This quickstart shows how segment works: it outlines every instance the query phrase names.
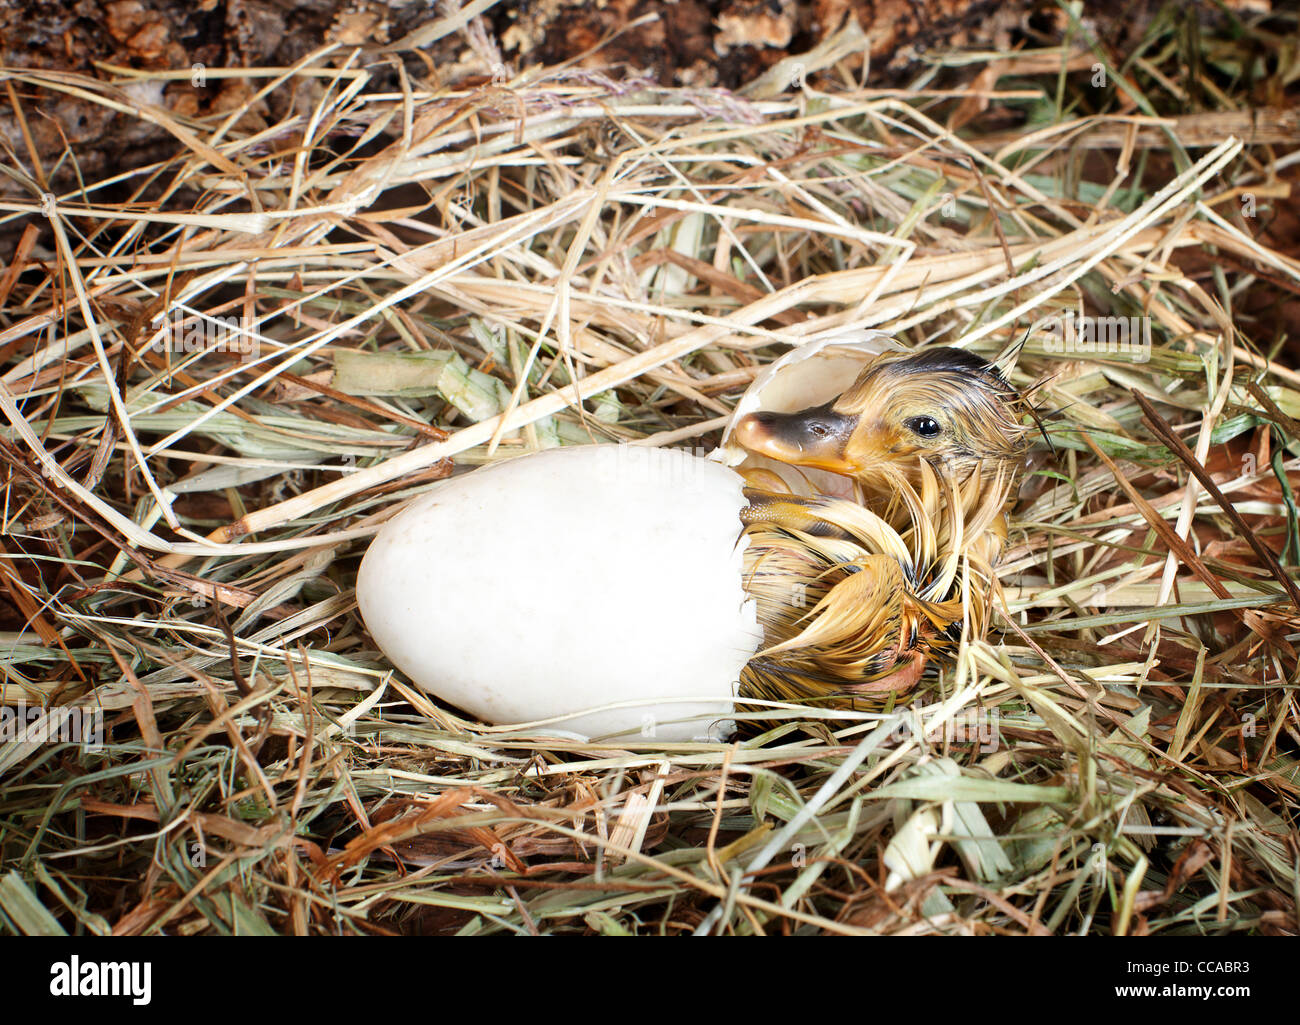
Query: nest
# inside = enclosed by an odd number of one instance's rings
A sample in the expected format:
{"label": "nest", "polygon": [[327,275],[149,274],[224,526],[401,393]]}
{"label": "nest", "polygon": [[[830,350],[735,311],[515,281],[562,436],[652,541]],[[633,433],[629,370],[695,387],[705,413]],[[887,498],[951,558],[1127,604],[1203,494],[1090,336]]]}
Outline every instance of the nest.
{"label": "nest", "polygon": [[[8,74],[19,115],[33,92],[67,93],[166,128],[179,142],[168,160],[53,193],[49,166],[19,148],[6,171],[31,197],[0,203],[4,229],[26,224],[0,286],[0,452],[4,467],[4,707],[103,727],[92,737],[10,735],[0,746],[0,929],[27,933],[460,932],[1295,933],[1300,717],[1296,702],[1298,386],[1270,312],[1300,287],[1300,265],[1269,228],[1285,208],[1294,124],[1220,100],[1222,110],[1161,117],[1179,94],[1153,55],[1122,78],[1090,49],[953,56],[973,85],[940,89],[941,59],[910,90],[864,90],[838,72],[851,38],[779,64],[741,93],[661,87],[569,66],[436,89],[379,57],[317,53],[291,69],[243,70],[245,106],[199,119],[171,115],[139,97],[181,73]],[[734,744],[588,743],[470,721],[411,686],[377,652],[357,614],[352,588],[365,543],[397,506],[453,471],[549,445],[616,441],[707,450],[752,376],[791,345],[859,328],[886,329],[910,348],[941,342],[1001,360],[1041,413],[1043,429],[1015,505],[992,629],[895,707],[851,712],[768,703],[763,731]],[[1011,133],[979,128],[983,110],[1027,111],[1030,127]],[[1096,66],[1122,84],[1097,111],[1081,114]],[[268,124],[258,100],[274,93],[286,116]]]}

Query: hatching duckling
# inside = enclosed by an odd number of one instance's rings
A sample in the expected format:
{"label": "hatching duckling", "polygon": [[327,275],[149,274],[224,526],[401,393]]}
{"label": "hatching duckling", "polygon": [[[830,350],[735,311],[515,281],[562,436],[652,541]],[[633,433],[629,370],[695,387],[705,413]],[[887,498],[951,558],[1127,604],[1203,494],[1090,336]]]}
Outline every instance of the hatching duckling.
{"label": "hatching duckling", "polygon": [[[741,692],[782,700],[830,697],[838,704],[854,704],[856,696],[906,689],[917,683],[929,658],[949,648],[967,620],[972,636],[984,634],[996,564],[1006,536],[1004,509],[1027,447],[1024,400],[989,363],[963,350],[941,347],[914,354],[886,353],[872,360],[839,399],[794,413],[754,412],[736,423],[735,439],[747,449],[791,465],[821,468],[854,480],[862,503],[832,496],[794,496],[773,475],[760,470],[745,493],[751,505],[743,512],[748,592],[756,599],[766,646],[746,666]],[[969,569],[963,591],[962,561]]]}

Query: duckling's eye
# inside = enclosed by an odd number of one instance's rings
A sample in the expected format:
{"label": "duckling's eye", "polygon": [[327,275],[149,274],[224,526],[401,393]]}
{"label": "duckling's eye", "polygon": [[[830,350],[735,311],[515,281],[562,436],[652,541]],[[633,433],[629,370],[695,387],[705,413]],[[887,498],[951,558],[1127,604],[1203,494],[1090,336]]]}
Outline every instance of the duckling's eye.
{"label": "duckling's eye", "polygon": [[907,427],[919,436],[927,439],[937,437],[941,432],[941,425],[934,418],[926,416],[908,418],[905,422]]}
{"label": "duckling's eye", "polygon": [[816,420],[808,421],[807,428],[809,433],[818,438],[824,438],[830,436],[833,432],[831,427],[827,424]]}

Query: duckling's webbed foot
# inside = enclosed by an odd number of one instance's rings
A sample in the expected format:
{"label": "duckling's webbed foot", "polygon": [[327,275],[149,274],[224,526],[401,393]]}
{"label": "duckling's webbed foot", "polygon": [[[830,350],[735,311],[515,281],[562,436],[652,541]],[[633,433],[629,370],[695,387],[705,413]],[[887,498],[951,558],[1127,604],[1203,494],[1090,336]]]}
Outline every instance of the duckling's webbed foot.
{"label": "duckling's webbed foot", "polygon": [[847,539],[852,536],[841,527],[829,522],[818,514],[815,503],[797,498],[788,494],[775,493],[746,486],[743,493],[749,504],[740,511],[741,522],[746,526],[763,524],[789,531],[795,531],[819,538],[836,538]]}

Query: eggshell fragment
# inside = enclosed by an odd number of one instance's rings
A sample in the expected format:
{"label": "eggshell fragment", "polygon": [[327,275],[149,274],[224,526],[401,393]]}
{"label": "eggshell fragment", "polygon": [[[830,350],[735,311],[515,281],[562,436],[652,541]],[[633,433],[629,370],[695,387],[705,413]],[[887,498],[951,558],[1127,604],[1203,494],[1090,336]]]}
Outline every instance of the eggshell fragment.
{"label": "eggshell fragment", "polygon": [[[518,724],[581,712],[550,727],[587,736],[683,740],[706,736],[731,714],[740,670],[762,642],[754,605],[744,594],[739,512],[744,504],[741,478],[723,466],[679,451],[619,445],[598,445],[554,449],[492,465],[446,482],[417,499],[384,526],[363,557],[356,594],[365,623],[387,657],[420,687],[490,724]],[[621,702],[627,707],[591,710]]]}

